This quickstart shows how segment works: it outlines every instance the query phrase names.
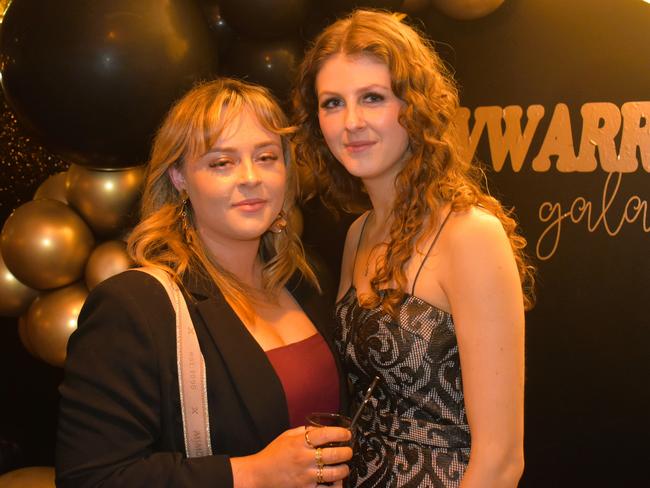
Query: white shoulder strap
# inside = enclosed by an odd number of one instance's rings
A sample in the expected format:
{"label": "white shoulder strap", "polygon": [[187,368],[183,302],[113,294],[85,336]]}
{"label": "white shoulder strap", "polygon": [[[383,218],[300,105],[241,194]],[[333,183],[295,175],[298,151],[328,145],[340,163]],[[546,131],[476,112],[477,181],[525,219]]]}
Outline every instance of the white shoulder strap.
{"label": "white shoulder strap", "polygon": [[164,287],[169,297],[176,314],[176,338],[178,377],[186,454],[188,458],[212,455],[210,435],[205,366],[204,360],[186,302],[178,286],[167,272],[159,268],[151,267],[134,268],[149,274],[157,279]]}

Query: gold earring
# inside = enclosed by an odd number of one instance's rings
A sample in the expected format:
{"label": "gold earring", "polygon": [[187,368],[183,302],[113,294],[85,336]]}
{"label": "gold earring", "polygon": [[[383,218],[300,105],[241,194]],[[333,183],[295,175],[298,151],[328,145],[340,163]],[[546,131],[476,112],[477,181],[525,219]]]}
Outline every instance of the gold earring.
{"label": "gold earring", "polygon": [[269,228],[272,233],[278,234],[286,230],[288,222],[284,210],[281,210],[276,218]]}
{"label": "gold earring", "polygon": [[182,190],[180,194],[181,200],[179,215],[181,222],[182,227],[185,234],[187,236],[191,227],[189,220],[188,212],[188,208],[190,204],[189,196],[185,190]]}

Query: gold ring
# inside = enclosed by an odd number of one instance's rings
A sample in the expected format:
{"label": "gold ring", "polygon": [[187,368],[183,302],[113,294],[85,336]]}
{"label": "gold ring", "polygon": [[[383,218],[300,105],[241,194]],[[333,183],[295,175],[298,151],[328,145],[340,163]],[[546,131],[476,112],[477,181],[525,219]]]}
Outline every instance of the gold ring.
{"label": "gold ring", "polygon": [[321,468],[325,465],[324,464],[322,460],[322,450],[320,447],[315,450],[315,455],[316,463],[317,467],[323,469]]}
{"label": "gold ring", "polygon": [[309,438],[309,430],[305,429],[304,437],[306,445],[309,447],[313,449],[314,447]]}
{"label": "gold ring", "polygon": [[324,482],[323,475],[323,465],[319,465],[317,468],[317,484],[321,484]]}

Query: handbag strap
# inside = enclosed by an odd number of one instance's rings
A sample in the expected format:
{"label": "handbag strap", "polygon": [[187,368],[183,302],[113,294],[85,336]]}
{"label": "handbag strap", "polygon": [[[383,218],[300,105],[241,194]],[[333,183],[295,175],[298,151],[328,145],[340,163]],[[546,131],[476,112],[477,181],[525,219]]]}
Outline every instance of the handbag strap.
{"label": "handbag strap", "polygon": [[159,268],[149,266],[134,269],[147,273],[157,279],[164,287],[175,311],[176,321],[176,346],[178,377],[185,449],[188,458],[212,455],[206,381],[205,364],[186,302],[179,287],[167,272]]}

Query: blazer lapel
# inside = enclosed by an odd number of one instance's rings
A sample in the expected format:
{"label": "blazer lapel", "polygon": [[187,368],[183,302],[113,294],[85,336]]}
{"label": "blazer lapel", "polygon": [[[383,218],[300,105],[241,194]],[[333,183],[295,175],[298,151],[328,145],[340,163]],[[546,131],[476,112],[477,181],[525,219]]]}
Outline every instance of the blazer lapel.
{"label": "blazer lapel", "polygon": [[287,404],[282,385],[266,355],[219,292],[210,298],[199,302],[196,306],[232,379],[232,383],[249,413],[263,444],[268,444],[276,435],[289,427]]}
{"label": "blazer lapel", "polygon": [[[282,384],[266,355],[226,301],[218,288],[212,283],[200,278],[191,277],[184,281],[188,290],[197,300],[194,307],[205,325],[236,389],[259,435],[262,445],[266,445],[277,436],[277,432],[282,432],[290,427],[287,402]],[[333,352],[340,378],[344,378],[341,365],[332,337],[334,321],[333,306],[333,297],[319,295],[306,280],[296,273],[287,284],[287,288],[324,338]],[[345,381],[341,381],[340,396],[342,411],[346,410],[348,396]]]}

